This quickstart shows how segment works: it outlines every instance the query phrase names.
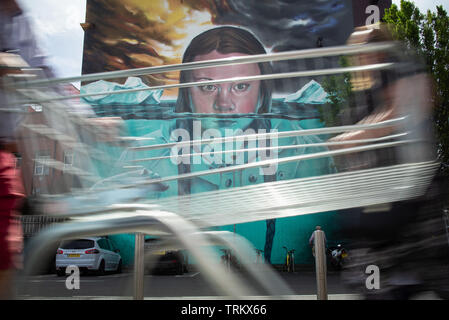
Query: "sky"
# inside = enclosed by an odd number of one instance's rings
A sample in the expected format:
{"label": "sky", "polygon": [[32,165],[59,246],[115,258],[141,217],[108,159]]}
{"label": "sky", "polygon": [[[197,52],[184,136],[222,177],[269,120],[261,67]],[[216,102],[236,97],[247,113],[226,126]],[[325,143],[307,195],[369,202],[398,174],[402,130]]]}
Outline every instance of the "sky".
{"label": "sky", "polygon": [[[429,8],[431,11],[435,11],[436,6],[438,5],[442,5],[446,11],[449,11],[449,0],[414,0],[415,5],[419,8],[422,13],[426,13]],[[400,0],[392,0],[393,4],[400,6]]]}
{"label": "sky", "polygon": [[[68,77],[81,75],[84,32],[79,24],[85,21],[86,0],[17,0],[27,15],[29,16],[34,27],[35,34],[38,39],[41,48],[48,56],[48,63],[53,69],[57,77]],[[80,84],[75,84],[78,88]]]}
{"label": "sky", "polygon": [[[69,77],[81,75],[83,44],[84,33],[80,25],[85,19],[86,0],[17,0],[20,4],[33,23],[35,32],[42,48],[49,58],[49,63],[53,68],[57,77]],[[449,12],[449,0],[414,0],[421,12],[425,12],[429,9],[435,11],[436,5],[442,5]],[[401,0],[393,0],[393,3],[399,5]],[[79,83],[73,84],[79,88]]]}

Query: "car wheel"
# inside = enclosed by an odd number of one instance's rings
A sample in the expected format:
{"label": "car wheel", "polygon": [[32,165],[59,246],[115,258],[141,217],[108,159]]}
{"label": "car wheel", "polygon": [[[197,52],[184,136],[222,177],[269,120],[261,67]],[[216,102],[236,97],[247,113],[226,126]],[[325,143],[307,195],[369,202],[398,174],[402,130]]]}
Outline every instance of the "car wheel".
{"label": "car wheel", "polygon": [[105,262],[103,259],[100,263],[100,265],[98,271],[98,275],[104,275],[105,273]]}
{"label": "car wheel", "polygon": [[182,275],[184,270],[183,271],[183,266],[181,263],[177,266],[177,270],[176,274],[178,275]]}
{"label": "car wheel", "polygon": [[120,260],[118,264],[116,272],[119,273],[123,272],[122,271],[122,260]]}
{"label": "car wheel", "polygon": [[56,272],[57,276],[61,277],[65,275],[65,268],[61,269],[58,269]]}
{"label": "car wheel", "polygon": [[438,296],[440,298],[444,300],[449,300],[449,291],[445,290],[436,290],[435,292]]}

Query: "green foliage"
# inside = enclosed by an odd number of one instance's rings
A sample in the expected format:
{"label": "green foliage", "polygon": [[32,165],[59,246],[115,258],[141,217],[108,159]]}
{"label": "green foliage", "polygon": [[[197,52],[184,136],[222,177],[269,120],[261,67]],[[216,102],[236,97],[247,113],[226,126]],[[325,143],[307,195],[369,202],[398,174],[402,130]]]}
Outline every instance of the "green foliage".
{"label": "green foliage", "polygon": [[[417,53],[427,65],[428,71],[434,81],[434,93],[432,97],[432,103],[434,107],[433,117],[437,142],[438,157],[441,163],[442,174],[449,175],[449,16],[442,6],[437,6],[435,12],[428,10],[426,14],[421,13],[412,1],[401,0],[400,8],[394,4],[386,10],[382,21],[389,24],[390,29],[394,38],[403,41],[413,54]],[[351,93],[350,73],[327,77],[322,83],[323,89],[328,93],[329,105],[319,107],[320,120],[328,126],[339,125],[339,117],[346,107],[348,109],[348,99]],[[346,59],[340,59],[340,65],[344,67],[350,65]]]}
{"label": "green foliage", "polygon": [[[321,84],[323,88],[328,95],[329,105],[319,105],[318,109],[320,120],[328,126],[337,126],[342,124],[339,121],[341,113],[349,106],[347,102],[352,90],[350,73],[343,73],[340,75],[326,77]],[[340,57],[339,64],[343,67],[348,67],[349,63],[347,57]]]}
{"label": "green foliage", "polygon": [[400,8],[393,4],[390,8],[385,10],[384,21],[390,24],[395,38],[404,41],[410,48],[414,47],[417,51],[425,60],[427,64],[429,73],[433,77],[435,89],[433,98],[435,131],[437,138],[439,159],[442,165],[441,168],[444,174],[449,174],[449,18],[442,6],[436,6],[436,13],[428,10],[426,14],[422,14],[416,6],[410,1],[401,0]]}

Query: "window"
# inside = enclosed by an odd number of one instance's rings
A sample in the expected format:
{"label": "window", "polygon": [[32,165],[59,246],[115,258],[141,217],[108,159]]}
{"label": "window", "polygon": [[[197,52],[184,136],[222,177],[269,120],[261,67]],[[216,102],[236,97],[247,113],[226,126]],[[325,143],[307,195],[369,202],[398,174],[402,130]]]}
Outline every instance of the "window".
{"label": "window", "polygon": [[108,238],[107,241],[111,251],[117,252],[117,250],[114,246],[112,242],[111,242]]}
{"label": "window", "polygon": [[22,165],[22,157],[18,155],[16,155],[15,160],[15,170],[20,170]]}
{"label": "window", "polygon": [[36,112],[42,112],[42,105],[35,104],[31,104],[28,106]]}
{"label": "window", "polygon": [[74,155],[72,151],[65,151],[64,154],[63,161],[64,165],[63,168],[64,170],[72,168],[73,165]]}
{"label": "window", "polygon": [[32,190],[32,195],[39,195],[41,191],[39,187],[33,187]]}
{"label": "window", "polygon": [[34,175],[39,175],[37,176],[44,175],[49,175],[49,168],[45,163],[50,160],[50,157],[47,152],[38,152],[36,155],[35,160]]}
{"label": "window", "polygon": [[111,250],[111,249],[107,240],[108,239],[101,239],[97,241],[99,246],[100,246],[101,249],[110,250]]}
{"label": "window", "polygon": [[87,249],[95,247],[94,241],[93,240],[85,239],[76,239],[78,240],[73,240],[63,241],[60,246],[61,249]]}

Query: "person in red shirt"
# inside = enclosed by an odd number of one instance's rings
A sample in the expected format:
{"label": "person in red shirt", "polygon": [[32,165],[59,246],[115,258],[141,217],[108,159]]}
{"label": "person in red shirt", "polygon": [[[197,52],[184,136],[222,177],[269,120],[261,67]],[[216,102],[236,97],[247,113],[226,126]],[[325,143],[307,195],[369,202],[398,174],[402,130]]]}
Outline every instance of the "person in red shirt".
{"label": "person in red shirt", "polygon": [[[22,201],[25,196],[20,171],[16,169],[16,158],[13,152],[17,152],[17,142],[15,138],[15,131],[17,128],[16,114],[9,112],[3,112],[1,115],[0,126],[0,300],[14,298],[14,287],[13,282],[15,269],[20,268],[20,262],[19,258],[23,248],[22,228],[20,222],[16,217],[19,212]],[[0,31],[0,78],[13,73],[21,73],[21,68],[29,64],[24,60],[23,50],[20,50],[22,54],[17,54],[7,53],[8,50],[21,49],[11,45],[15,42],[10,39],[15,39],[14,36],[7,32],[7,26],[12,26],[12,19],[20,15],[22,12],[15,0],[2,0],[0,3],[0,16],[3,22]],[[0,80],[0,107],[4,108],[8,106],[7,93],[7,89],[2,87],[3,82]]]}
{"label": "person in red shirt", "polygon": [[7,150],[5,144],[0,143],[0,299],[3,299],[12,297],[12,277],[14,270],[20,265],[17,265],[17,256],[22,250],[22,233],[21,226],[18,221],[13,218],[17,215],[17,209],[20,208],[21,201],[24,197],[24,193],[19,170],[15,169],[15,156]]}

